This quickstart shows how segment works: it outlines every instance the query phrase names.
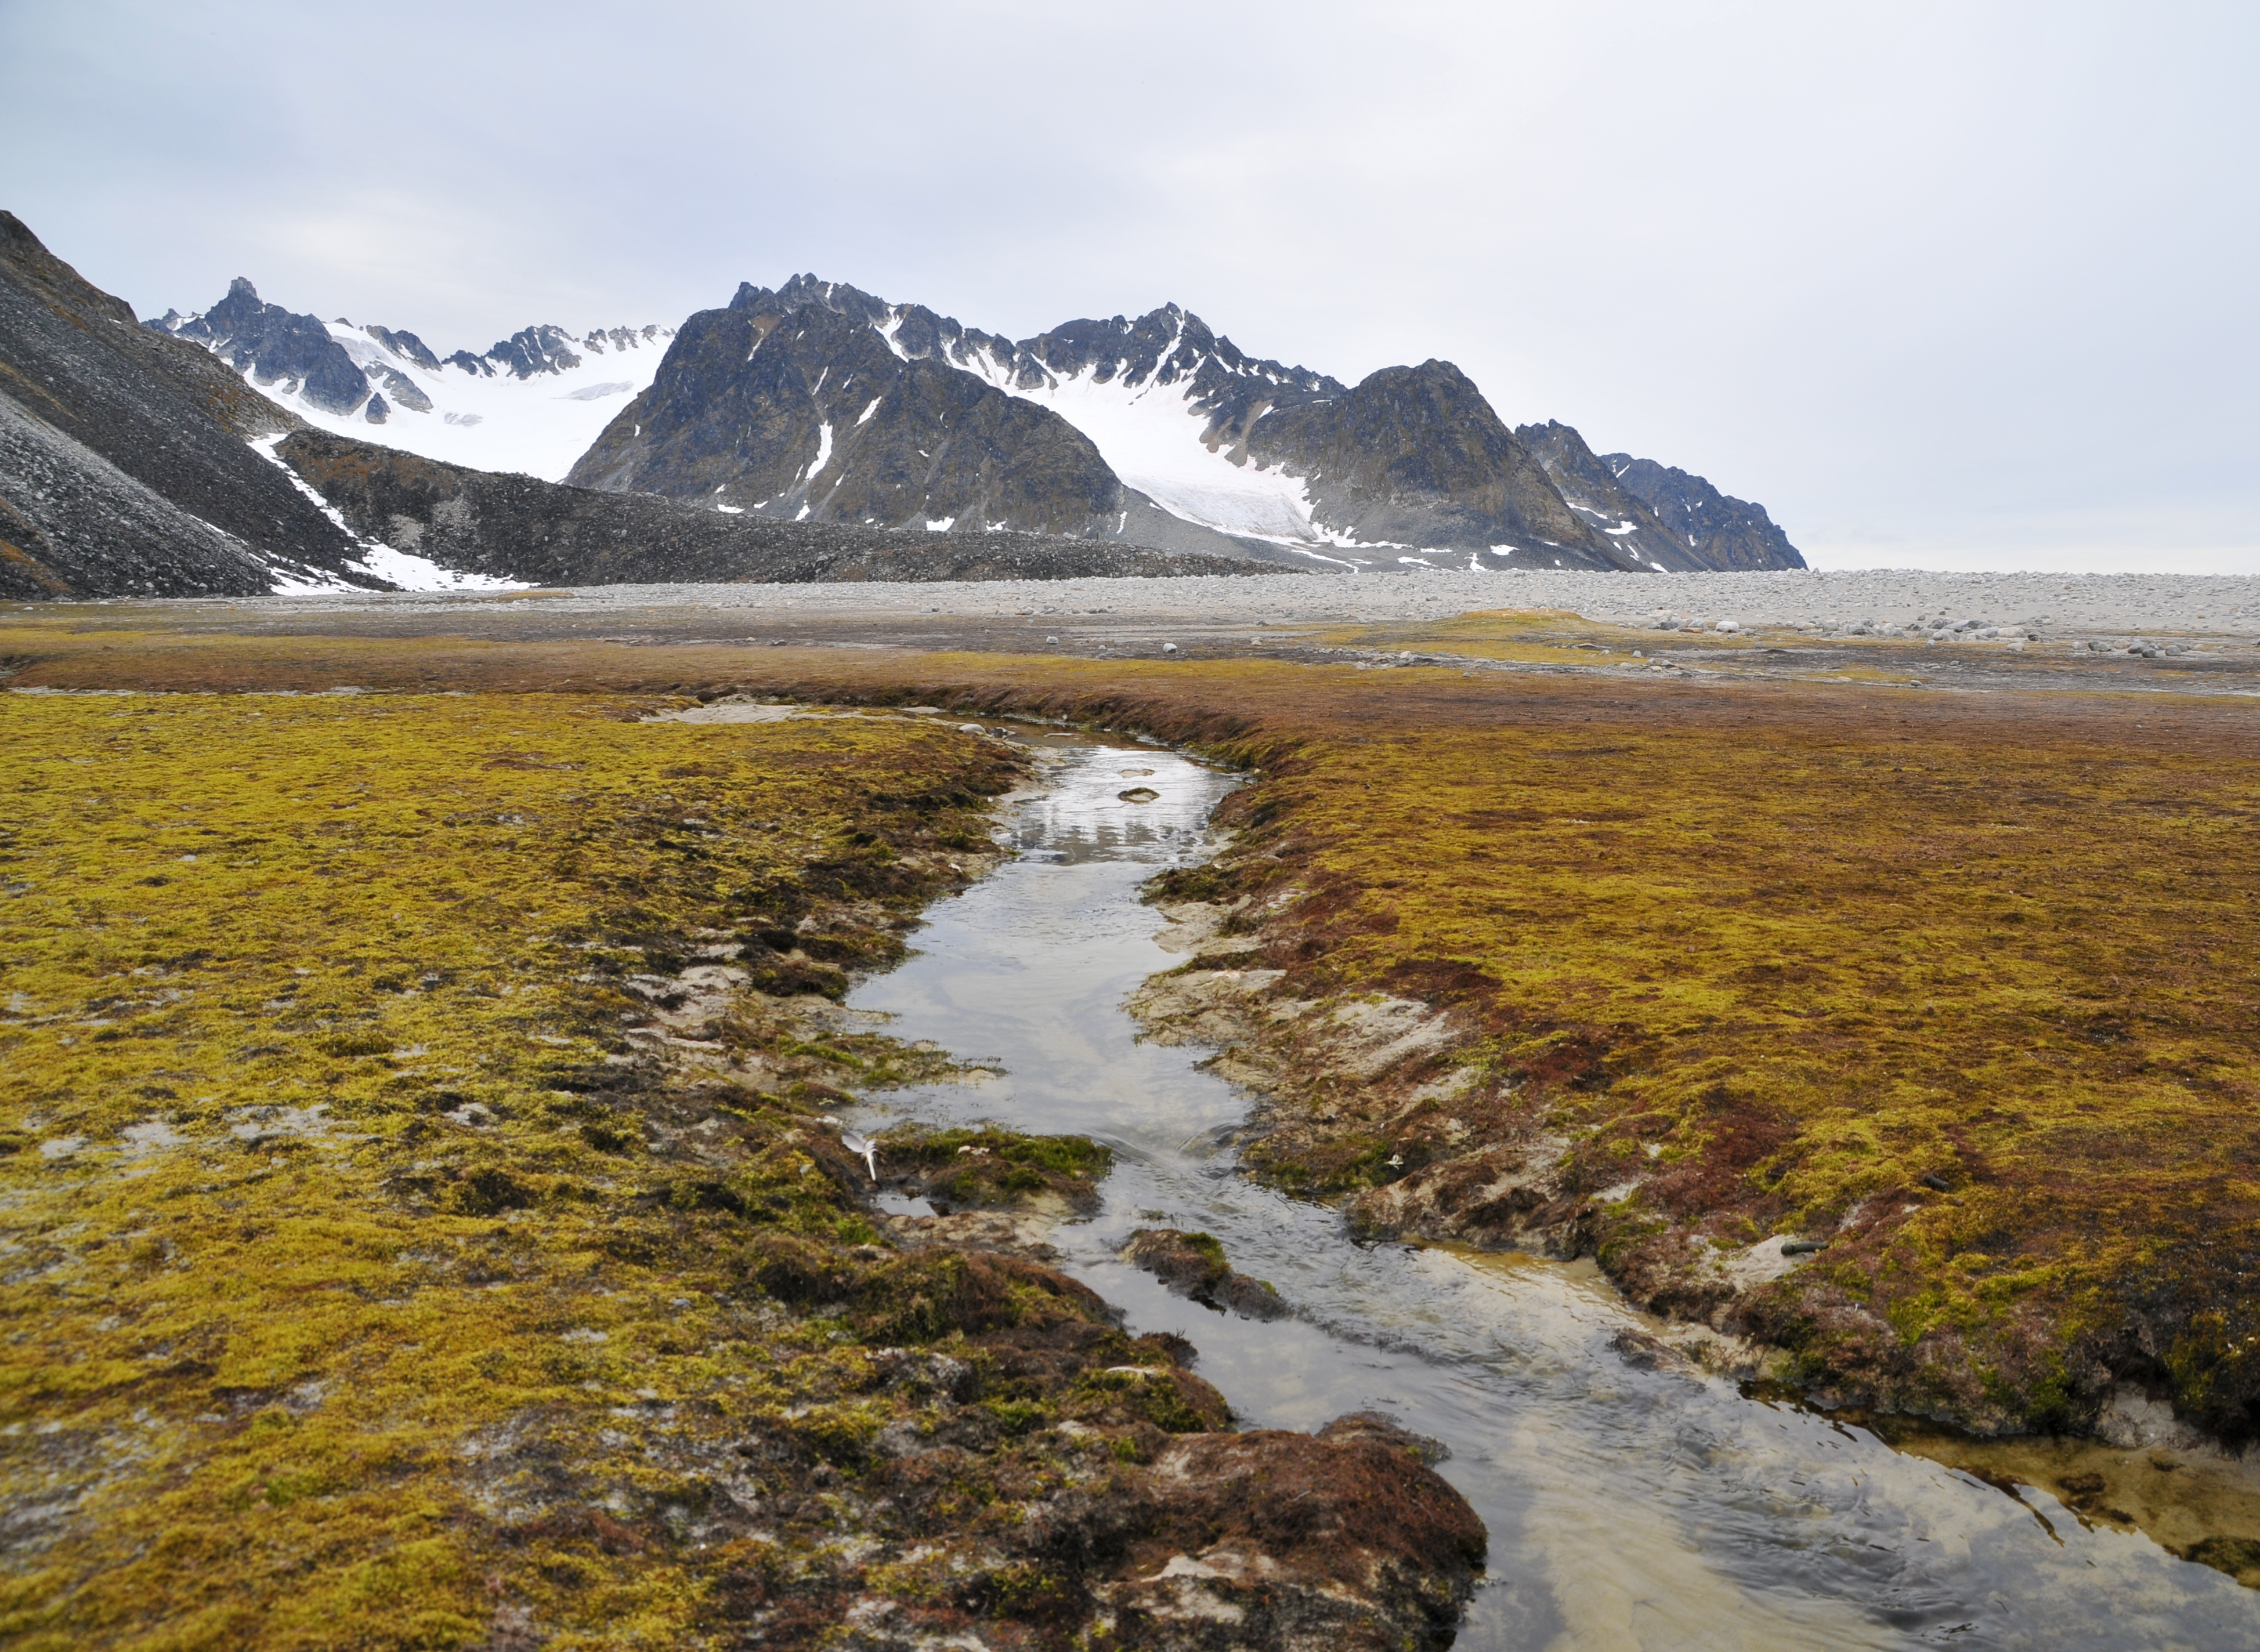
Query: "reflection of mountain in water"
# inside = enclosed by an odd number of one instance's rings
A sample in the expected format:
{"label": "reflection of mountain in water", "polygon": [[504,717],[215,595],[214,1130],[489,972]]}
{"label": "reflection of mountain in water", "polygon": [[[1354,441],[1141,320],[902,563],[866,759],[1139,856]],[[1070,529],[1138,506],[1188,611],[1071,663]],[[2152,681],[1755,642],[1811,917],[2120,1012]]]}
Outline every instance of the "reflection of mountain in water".
{"label": "reflection of mountain in water", "polygon": [[[1051,776],[1055,787],[1046,797],[1017,811],[1005,840],[1032,860],[1062,865],[1111,859],[1162,865],[1178,860],[1200,844],[1209,811],[1234,781],[1173,758],[1156,765],[1141,751],[1102,752],[1097,760],[1064,765]],[[1153,794],[1150,801],[1133,801],[1120,794],[1133,789]],[[1118,755],[1126,760],[1115,765],[1106,759]]]}

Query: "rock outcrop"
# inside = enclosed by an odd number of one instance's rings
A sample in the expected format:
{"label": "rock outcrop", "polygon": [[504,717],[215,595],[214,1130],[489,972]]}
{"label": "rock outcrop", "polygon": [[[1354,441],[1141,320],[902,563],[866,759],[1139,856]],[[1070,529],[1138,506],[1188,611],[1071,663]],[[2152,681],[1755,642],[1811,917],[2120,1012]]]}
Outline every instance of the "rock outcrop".
{"label": "rock outcrop", "polygon": [[1647,505],[1658,521],[1703,559],[1693,566],[1713,568],[1804,567],[1805,560],[1762,506],[1724,495],[1703,477],[1625,453],[1611,453],[1600,461],[1614,474],[1626,491]]}
{"label": "rock outcrop", "polygon": [[1416,367],[1384,367],[1342,395],[1267,413],[1248,430],[1246,442],[1251,458],[1305,477],[1316,521],[1359,542],[1491,552],[1518,566],[1635,569],[1641,565],[1570,508],[1541,466],[1496,414],[1470,380],[1452,363],[1432,360]]}
{"label": "rock outcrop", "polygon": [[383,586],[355,566],[361,549],[247,443],[251,438],[282,433],[298,424],[199,348],[139,326],[128,304],[93,286],[50,253],[14,215],[0,211],[0,595],[26,598],[264,594],[281,581]]}
{"label": "rock outcrop", "polygon": [[261,301],[250,280],[238,276],[221,302],[197,317],[182,319],[169,316],[151,326],[204,345],[222,360],[281,395],[300,396],[312,408],[339,415],[363,409],[374,390],[370,380],[318,318]]}
{"label": "rock outcrop", "polygon": [[1726,496],[1701,477],[1623,453],[1596,456],[1575,428],[1552,421],[1520,427],[1515,433],[1550,477],[1569,508],[1646,566],[1671,571],[1804,567],[1805,559],[1761,507]]}
{"label": "rock outcrop", "polygon": [[698,312],[684,323],[650,388],[623,409],[567,477],[576,485],[613,490],[634,489],[784,519],[885,528],[1019,530],[1223,555],[1248,554],[1227,538],[1165,513],[1121,481],[1090,438],[1059,415],[950,363],[947,345],[963,347],[963,331],[920,313],[899,322],[891,338],[872,324],[869,296],[806,281],[778,294],[745,285],[726,309]]}
{"label": "rock outcrop", "polygon": [[443,356],[412,331],[293,311],[261,299],[249,280],[238,277],[220,303],[189,316],[172,310],[146,326],[203,345],[266,396],[314,426],[351,435],[381,433],[387,443],[448,462],[559,479],[602,428],[610,412],[648,381],[673,331],[657,326],[598,328],[577,336],[553,324],[523,327],[480,354],[460,349]]}
{"label": "rock outcrop", "polygon": [[717,581],[804,582],[1164,576],[1257,571],[1261,564],[1031,533],[895,531],[828,522],[784,523],[754,514],[687,505],[645,493],[615,493],[468,469],[315,429],[290,436],[275,451],[359,535],[461,572],[545,585]]}

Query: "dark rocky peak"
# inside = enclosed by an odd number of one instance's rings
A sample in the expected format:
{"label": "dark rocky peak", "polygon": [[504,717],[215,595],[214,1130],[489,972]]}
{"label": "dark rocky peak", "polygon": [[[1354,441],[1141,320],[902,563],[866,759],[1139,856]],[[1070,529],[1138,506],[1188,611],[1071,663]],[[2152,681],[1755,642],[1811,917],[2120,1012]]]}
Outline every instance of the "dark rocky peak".
{"label": "dark rocky peak", "polygon": [[654,325],[640,328],[619,327],[595,330],[585,336],[582,341],[583,347],[594,352],[611,351],[616,352],[653,345],[673,336],[672,330]]}
{"label": "dark rocky peak", "polygon": [[1327,375],[1247,355],[1227,338],[1216,334],[1198,315],[1171,303],[1136,318],[1083,319],[1069,322],[1019,344],[1022,354],[1062,379],[1087,373],[1102,383],[1119,377],[1125,384],[1173,384],[1190,378],[1198,385],[1197,399],[1206,401],[1232,379],[1258,380],[1283,392],[1324,395],[1341,395],[1347,388]]}
{"label": "dark rocky peak", "polygon": [[86,282],[71,266],[54,255],[15,214],[0,209],[0,267],[8,278],[25,288],[52,294],[58,307],[133,325],[134,312],[125,302]]}
{"label": "dark rocky peak", "polygon": [[1329,376],[1248,355],[1184,308],[1171,303],[1137,318],[1072,321],[1018,345],[1017,385],[1036,388],[1046,374],[1056,380],[1087,374],[1098,382],[1119,381],[1126,386],[1182,387],[1191,406],[1209,415],[1203,438],[1212,447],[1227,448],[1244,457],[1245,438],[1255,422],[1276,409],[1341,395],[1348,388]]}
{"label": "dark rocky peak", "polygon": [[491,346],[486,359],[498,368],[523,380],[539,374],[556,374],[580,367],[582,358],[571,349],[572,338],[561,328],[547,324],[524,329]]}
{"label": "dark rocky peak", "polygon": [[884,302],[850,285],[824,281],[812,274],[797,274],[775,292],[742,281],[728,308],[749,315],[789,315],[808,305],[826,308],[867,325],[877,325],[886,318],[889,308]]}
{"label": "dark rocky peak", "polygon": [[1642,501],[1665,527],[1699,559],[1698,566],[1714,568],[1775,568],[1806,566],[1804,558],[1761,505],[1724,495],[1702,476],[1617,452],[1599,459],[1627,493]]}
{"label": "dark rocky peak", "polygon": [[390,352],[428,371],[438,372],[441,362],[418,336],[412,332],[372,324],[363,330]]}
{"label": "dark rocky peak", "polygon": [[568,478],[574,484],[611,491],[647,491],[729,513],[884,527],[974,524],[1086,535],[1119,527],[1134,504],[1090,441],[1049,410],[1009,395],[981,375],[958,370],[940,351],[912,358],[898,350],[861,303],[802,303],[784,310],[758,291],[752,303],[691,316],[676,334],[653,385],[619,413]]}
{"label": "dark rocky peak", "polygon": [[1131,387],[1152,381],[1167,384],[1191,375],[1216,347],[1215,335],[1197,317],[1172,303],[1133,320],[1119,315],[1108,319],[1075,319],[1019,344],[1020,349],[1060,378],[1088,375],[1099,383],[1119,380]]}
{"label": "dark rocky peak", "polygon": [[1644,501],[1620,485],[1614,469],[1597,456],[1576,429],[1556,420],[1517,427],[1515,433],[1553,480],[1565,503],[1602,535],[1615,539],[1644,566],[1671,570],[1694,569],[1708,566],[1658,518]]}
{"label": "dark rocky peak", "polygon": [[1192,381],[1194,401],[1230,425],[1282,401],[1341,394],[1346,387],[1326,375],[1248,355],[1191,312],[1172,303],[1135,318],[1078,319],[1019,342],[975,329],[918,303],[894,305],[862,289],[803,274],[774,290],[742,281],[727,308],[755,319],[764,334],[776,321],[813,308],[878,331],[904,360],[939,359],[1019,389],[1041,389],[1061,379],[1089,374],[1103,383],[1118,379],[1130,386]]}
{"label": "dark rocky peak", "polygon": [[1634,560],[1568,508],[1542,466],[1498,416],[1473,382],[1452,363],[1433,358],[1419,366],[1382,368],[1347,392],[1278,408],[1253,421],[1244,445],[1250,459],[1305,478],[1318,523],[1366,543],[1493,552],[1534,566],[1632,567]]}
{"label": "dark rocky peak", "polygon": [[[1359,474],[1375,484],[1453,495],[1487,486],[1502,466],[1517,464],[1528,457],[1475,385],[1455,364],[1433,358],[1416,367],[1390,367],[1372,373],[1355,388],[1325,406],[1341,409],[1345,431],[1354,431],[1363,452],[1354,461],[1342,455],[1323,469],[1335,474]],[[1255,438],[1259,450],[1277,444],[1290,414],[1279,413],[1267,419]]]}
{"label": "dark rocky peak", "polygon": [[823,281],[812,274],[799,274],[775,290],[742,281],[727,309],[751,319],[762,338],[781,321],[812,310],[837,317],[851,325],[875,331],[903,360],[936,360],[1012,381],[1019,374],[1030,388],[1044,382],[1040,367],[1026,368],[1017,359],[1017,346],[1007,338],[962,326],[957,320],[914,303],[897,306],[848,284]]}
{"label": "dark rocky peak", "polygon": [[[921,304],[903,305],[893,313],[894,324],[888,337],[898,354],[910,360],[962,353],[966,331],[954,317],[941,317]],[[1011,349],[1009,340],[1005,346],[1008,356]]]}
{"label": "dark rocky peak", "polygon": [[255,383],[302,395],[311,405],[333,413],[345,414],[363,404],[371,391],[367,377],[318,318],[262,301],[249,279],[239,276],[232,281],[226,296],[205,312],[182,320],[170,312],[160,329],[202,343],[240,371],[248,369]]}

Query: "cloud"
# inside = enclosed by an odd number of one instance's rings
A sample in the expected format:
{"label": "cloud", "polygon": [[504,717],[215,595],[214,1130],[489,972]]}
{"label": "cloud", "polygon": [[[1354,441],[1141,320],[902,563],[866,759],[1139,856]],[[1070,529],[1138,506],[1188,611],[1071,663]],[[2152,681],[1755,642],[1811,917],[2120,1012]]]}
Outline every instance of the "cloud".
{"label": "cloud", "polygon": [[1184,4],[442,5],[415,0],[379,10],[88,0],[0,10],[0,189],[53,246],[145,311],[209,303],[240,273],[277,301],[479,347],[528,322],[665,321],[805,268],[1020,336],[1071,317],[1184,302],[1247,348],[1352,378],[1387,363],[1443,355],[1467,368],[1510,419],[1567,418],[1599,446],[1651,453],[1767,503],[1801,544],[2020,556],[2037,546],[2136,560],[2166,545],[2232,556],[2260,539],[2256,326],[2242,290],[2255,262],[2255,105],[2238,79],[2260,25],[2234,6],[2022,8],[1996,6]]}

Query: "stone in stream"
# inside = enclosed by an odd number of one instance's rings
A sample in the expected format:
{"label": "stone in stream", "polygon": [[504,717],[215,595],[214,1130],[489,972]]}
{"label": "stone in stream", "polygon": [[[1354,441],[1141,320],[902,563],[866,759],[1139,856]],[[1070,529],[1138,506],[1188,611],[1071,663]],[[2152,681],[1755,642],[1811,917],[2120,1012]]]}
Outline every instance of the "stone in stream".
{"label": "stone in stream", "polygon": [[1271,1429],[1178,1435],[1156,1456],[1149,1475],[1084,1502],[1088,1529],[1061,1521],[1035,1535],[1055,1550],[1076,1543],[1124,1554],[1117,1582],[1097,1584],[1091,1591],[1114,1616],[1115,1644],[1167,1652],[1232,1652],[1327,1647],[1348,1652],[1394,1647],[1438,1652],[1448,1646],[1486,1556],[1489,1535],[1477,1514],[1428,1465],[1442,1449],[1372,1413],[1339,1417],[1315,1435]]}
{"label": "stone in stream", "polygon": [[1230,1267],[1221,1243],[1208,1234],[1165,1228],[1141,1228],[1135,1231],[1120,1253],[1127,1262],[1152,1274],[1173,1292],[1220,1311],[1227,1307],[1244,1317],[1264,1321],[1284,1317],[1290,1311],[1270,1284],[1236,1272]]}

